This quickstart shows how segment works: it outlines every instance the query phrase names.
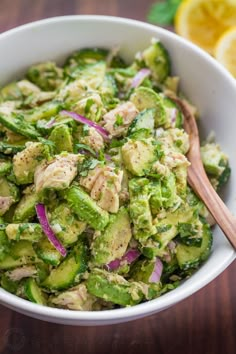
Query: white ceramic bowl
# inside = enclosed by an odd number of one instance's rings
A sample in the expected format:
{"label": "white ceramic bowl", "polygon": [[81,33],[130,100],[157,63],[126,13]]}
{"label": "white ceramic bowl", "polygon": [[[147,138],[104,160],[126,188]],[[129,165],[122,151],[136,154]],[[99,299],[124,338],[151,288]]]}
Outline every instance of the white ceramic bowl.
{"label": "white ceramic bowl", "polygon": [[[127,61],[132,60],[134,54],[148,46],[152,37],[159,38],[169,51],[172,59],[172,71],[181,78],[181,88],[189,98],[198,108],[202,118],[201,124],[203,132],[207,133],[213,130],[216,134],[218,141],[231,158],[232,175],[225,192],[225,200],[232,213],[236,211],[236,178],[236,161],[235,157],[236,145],[235,133],[236,129],[236,85],[235,81],[224,68],[208,55],[197,47],[172,33],[154,26],[132,20],[112,17],[96,16],[70,16],[48,19],[25,25],[7,32],[0,35],[0,86],[20,77],[30,65],[41,61],[52,60],[62,63],[66,56],[79,48],[96,46],[112,48],[117,45],[121,47],[121,53]],[[235,258],[235,253],[220,230],[217,227],[214,231],[214,241],[213,252],[205,264],[188,280],[175,290],[166,294],[159,298],[133,307],[99,312],[79,312],[45,307],[26,301],[0,289],[0,302],[10,308],[27,315],[40,319],[52,322],[75,325],[101,325],[124,322],[139,318],[155,313],[175,304],[192,294],[207,284],[223,271]]]}

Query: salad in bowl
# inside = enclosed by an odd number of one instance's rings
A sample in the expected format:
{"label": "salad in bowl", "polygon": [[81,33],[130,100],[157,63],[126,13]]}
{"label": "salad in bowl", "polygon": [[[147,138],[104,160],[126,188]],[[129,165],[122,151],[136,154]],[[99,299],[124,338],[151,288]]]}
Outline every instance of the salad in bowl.
{"label": "salad in bowl", "polygon": [[[212,243],[211,218],[207,210],[188,185],[187,180],[189,137],[183,128],[184,116],[174,99],[177,95],[197,115],[196,110],[179,91],[179,78],[171,75],[171,61],[167,50],[159,40],[152,40],[151,45],[135,56],[132,63],[127,64],[115,50],[94,47],[81,49],[71,54],[60,68],[55,62],[43,62],[29,67],[24,77],[3,87],[0,92],[0,218],[0,283],[2,288],[20,297],[41,305],[81,311],[96,311],[131,306],[154,299],[176,288],[182,280],[192,275],[210,255]],[[201,151],[203,164],[215,189],[219,190],[227,181],[230,174],[228,157],[211,138],[202,144]]]}

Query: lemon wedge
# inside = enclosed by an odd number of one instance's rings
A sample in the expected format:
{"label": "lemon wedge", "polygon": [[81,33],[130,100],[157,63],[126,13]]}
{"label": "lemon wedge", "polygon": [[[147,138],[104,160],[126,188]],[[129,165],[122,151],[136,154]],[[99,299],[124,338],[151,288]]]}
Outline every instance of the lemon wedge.
{"label": "lemon wedge", "polygon": [[224,32],[231,26],[236,24],[236,0],[184,0],[178,8],[175,18],[175,29],[178,34],[193,42],[211,54],[213,54],[216,43],[222,34]]}
{"label": "lemon wedge", "polygon": [[232,27],[221,36],[216,44],[215,49],[215,58],[228,69],[235,78],[236,78],[236,26]]}

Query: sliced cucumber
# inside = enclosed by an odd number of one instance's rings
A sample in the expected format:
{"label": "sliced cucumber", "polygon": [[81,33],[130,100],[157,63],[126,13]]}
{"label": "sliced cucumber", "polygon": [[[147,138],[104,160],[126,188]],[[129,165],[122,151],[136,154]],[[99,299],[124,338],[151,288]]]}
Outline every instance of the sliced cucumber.
{"label": "sliced cucumber", "polygon": [[25,143],[28,141],[26,140],[20,144],[11,144],[7,142],[1,141],[0,144],[0,152],[1,152],[7,155],[12,155],[17,153],[25,149]]}
{"label": "sliced cucumber", "polygon": [[7,175],[10,171],[12,167],[12,163],[9,161],[0,161],[0,176],[2,176]]}
{"label": "sliced cucumber", "polygon": [[183,124],[183,116],[176,103],[168,97],[164,97],[163,99],[164,105],[168,119],[168,125],[174,128],[181,128]]}
{"label": "sliced cucumber", "polygon": [[108,212],[100,208],[94,200],[85,192],[81,188],[76,186],[73,186],[66,190],[64,194],[65,198],[68,202],[69,205],[73,211],[81,220],[85,221],[95,229],[98,230],[103,230],[109,221],[109,216]]}
{"label": "sliced cucumber", "polygon": [[38,201],[38,196],[31,188],[31,193],[28,194],[28,193],[23,196],[20,201],[17,205],[14,214],[13,221],[18,222],[24,222],[28,221],[36,215],[36,213],[35,206]]}
{"label": "sliced cucumber", "polygon": [[38,242],[34,244],[34,249],[38,257],[43,260],[46,264],[49,264],[54,266],[58,266],[60,263],[62,259],[62,257],[61,255],[56,249],[49,241],[46,237],[44,238],[43,238]]}
{"label": "sliced cucumber", "polygon": [[25,290],[25,294],[30,301],[41,305],[47,305],[47,301],[46,296],[33,278],[29,278],[25,283],[24,290]]}
{"label": "sliced cucumber", "polygon": [[4,273],[1,277],[1,287],[7,291],[11,293],[16,294],[19,284],[19,283],[12,280]]}
{"label": "sliced cucumber", "polygon": [[9,115],[5,115],[1,113],[0,116],[0,123],[10,130],[21,135],[25,136],[29,138],[36,139],[40,136],[39,132],[28,122],[25,121],[22,115],[15,115],[13,114]]}
{"label": "sliced cucumber", "polygon": [[62,102],[60,101],[50,101],[52,102],[47,102],[38,107],[37,107],[33,109],[27,114],[25,116],[25,120],[30,123],[35,123],[40,120],[45,119],[47,119],[53,116],[57,115],[57,114],[62,108]]}
{"label": "sliced cucumber", "polygon": [[147,67],[151,69],[153,77],[157,82],[161,83],[169,76],[170,72],[170,60],[169,55],[167,51],[161,42],[157,41],[154,43],[144,51],[142,56]]}
{"label": "sliced cucumber", "polygon": [[190,268],[195,268],[199,267],[200,264],[207,259],[210,253],[212,244],[212,232],[210,228],[207,224],[203,224],[203,231],[201,247],[189,246],[179,243],[176,248],[176,255],[179,266],[181,269],[186,270]]}
{"label": "sliced cucumber", "polygon": [[155,114],[155,109],[151,108],[144,110],[138,114],[130,126],[127,134],[128,136],[140,130],[141,129],[146,129],[150,131],[152,133],[154,132],[154,128],[155,122],[154,118]]}
{"label": "sliced cucumber", "polygon": [[165,124],[167,120],[167,117],[162,97],[153,90],[150,88],[141,86],[136,89],[131,96],[130,99],[132,101],[139,111],[142,111],[146,109],[153,109],[155,112],[154,118],[155,120],[155,126],[156,128]]}
{"label": "sliced cucumber", "polygon": [[39,261],[33,249],[32,244],[30,241],[22,240],[21,241],[14,243],[11,247],[9,251],[5,256],[0,262],[0,270],[5,270],[14,268],[18,267],[22,265],[36,263]]}
{"label": "sliced cucumber", "polygon": [[76,245],[71,254],[69,254],[65,260],[56,268],[52,270],[49,276],[43,281],[42,286],[53,291],[61,290],[66,289],[78,282],[80,277],[87,269],[87,248],[83,245]]}

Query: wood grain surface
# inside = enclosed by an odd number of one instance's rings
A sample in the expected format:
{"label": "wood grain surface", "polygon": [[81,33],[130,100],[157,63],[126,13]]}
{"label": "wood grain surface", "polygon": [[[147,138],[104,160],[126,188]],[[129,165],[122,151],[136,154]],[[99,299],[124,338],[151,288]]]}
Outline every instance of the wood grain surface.
{"label": "wood grain surface", "polygon": [[[147,318],[124,324],[100,327],[76,327],[57,325],[35,320],[12,311],[0,305],[0,354],[16,353],[21,354],[65,354],[78,353],[89,354],[93,353],[132,354],[142,353],[147,354],[236,354],[236,261],[222,275],[200,291],[175,306],[160,313]],[[31,21],[54,16],[74,14],[100,14],[121,16],[141,20],[145,20],[148,9],[154,0],[39,0],[0,0],[0,32]]]}

